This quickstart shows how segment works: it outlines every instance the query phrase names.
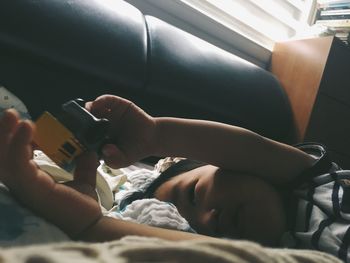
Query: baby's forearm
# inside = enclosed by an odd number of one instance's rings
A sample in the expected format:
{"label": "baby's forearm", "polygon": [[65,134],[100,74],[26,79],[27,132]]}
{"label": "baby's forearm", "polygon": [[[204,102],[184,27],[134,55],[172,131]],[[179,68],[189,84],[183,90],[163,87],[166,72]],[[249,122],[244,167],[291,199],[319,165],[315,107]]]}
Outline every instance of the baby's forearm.
{"label": "baby's forearm", "polygon": [[156,118],[157,126],[157,136],[158,154],[161,156],[179,156],[202,161],[215,165],[222,168],[250,173],[260,176],[276,183],[280,183],[287,182],[306,168],[312,165],[314,160],[310,156],[295,148],[266,138],[246,129],[221,123],[201,120],[193,120],[173,118]]}
{"label": "baby's forearm", "polygon": [[[15,195],[21,203],[32,210],[36,213],[57,226],[72,238],[94,223],[102,216],[102,213],[99,204],[92,197],[85,195],[80,192],[76,191],[70,187],[67,187],[63,184],[56,184],[50,189],[45,189],[44,187],[39,191],[29,184],[28,183],[27,190],[22,191],[21,195]],[[45,191],[49,194],[44,195]]]}
{"label": "baby's forearm", "polygon": [[129,235],[133,235],[149,237],[154,237],[169,240],[175,240],[204,239],[214,239],[211,237],[195,234],[184,232],[153,227],[147,225],[143,225],[121,220],[110,217],[104,216],[93,225],[88,228],[78,236],[77,235],[76,239],[84,241],[93,242],[102,242],[114,240],[119,239],[125,236]]}

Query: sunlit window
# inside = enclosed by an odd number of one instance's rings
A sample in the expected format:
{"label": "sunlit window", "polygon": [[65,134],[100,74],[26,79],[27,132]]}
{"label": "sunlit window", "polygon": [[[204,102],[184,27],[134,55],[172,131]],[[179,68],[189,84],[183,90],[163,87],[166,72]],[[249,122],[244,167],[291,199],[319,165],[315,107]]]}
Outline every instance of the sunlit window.
{"label": "sunlit window", "polygon": [[311,21],[312,12],[315,2],[314,0],[180,0],[184,3],[197,10],[226,27],[245,36],[246,37],[271,50],[275,41],[282,41],[293,37],[308,28]]}

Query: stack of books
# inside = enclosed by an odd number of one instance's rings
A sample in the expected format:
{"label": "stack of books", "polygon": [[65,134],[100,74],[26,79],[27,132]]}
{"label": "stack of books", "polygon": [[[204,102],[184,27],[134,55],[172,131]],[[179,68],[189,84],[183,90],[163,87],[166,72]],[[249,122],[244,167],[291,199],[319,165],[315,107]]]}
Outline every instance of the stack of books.
{"label": "stack of books", "polygon": [[316,16],[316,20],[315,24],[318,25],[327,27],[327,29],[333,32],[335,36],[342,40],[347,46],[350,42],[350,1],[338,0],[319,0],[318,2]]}

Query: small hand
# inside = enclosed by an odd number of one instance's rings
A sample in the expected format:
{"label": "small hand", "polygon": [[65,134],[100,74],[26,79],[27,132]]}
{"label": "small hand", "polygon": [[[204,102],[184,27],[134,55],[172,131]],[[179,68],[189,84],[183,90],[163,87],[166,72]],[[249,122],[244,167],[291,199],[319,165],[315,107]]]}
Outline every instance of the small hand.
{"label": "small hand", "polygon": [[100,207],[96,200],[96,194],[95,190],[96,178],[97,158],[95,154],[89,153],[82,155],[77,161],[77,166],[74,176],[74,180],[66,184],[58,184],[45,172],[39,169],[32,159],[32,150],[31,143],[35,127],[34,123],[19,120],[18,114],[13,110],[7,110],[0,120],[0,179],[10,190],[13,194],[21,203],[59,227],[70,236],[74,237],[99,219],[102,215]]}
{"label": "small hand", "polygon": [[154,119],[137,106],[130,101],[116,96],[108,95],[104,95],[99,97],[94,101],[86,103],[86,108],[96,116],[102,118],[107,118],[112,124],[110,136],[114,144],[106,144],[102,150],[104,158],[108,165],[114,168],[124,167],[150,155],[155,151],[155,137],[156,123]]}

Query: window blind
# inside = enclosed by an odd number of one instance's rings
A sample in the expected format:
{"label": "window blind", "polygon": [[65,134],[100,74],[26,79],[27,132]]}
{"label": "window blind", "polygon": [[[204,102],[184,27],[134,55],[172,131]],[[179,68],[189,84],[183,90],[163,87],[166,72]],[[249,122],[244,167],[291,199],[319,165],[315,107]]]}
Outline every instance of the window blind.
{"label": "window blind", "polygon": [[[139,8],[144,14],[157,17],[177,27],[209,42],[217,46],[249,61],[261,67],[266,68],[269,64],[271,52],[275,41],[284,40],[283,36],[292,36],[298,29],[298,25],[306,25],[312,13],[310,10],[314,10],[316,5],[316,0],[210,0],[124,0]],[[266,22],[256,22],[257,26],[250,22],[246,22],[245,17],[241,15],[239,20],[239,15],[232,15],[229,11],[232,7],[227,8],[225,4],[229,5],[229,3],[240,4],[240,8],[254,15],[258,21],[263,20],[272,21],[272,26],[265,24]],[[276,37],[273,35],[275,26],[281,28],[287,32]],[[257,27],[264,23],[264,33]],[[291,24],[291,27],[286,27],[285,23]]]}
{"label": "window blind", "polygon": [[306,28],[311,21],[315,4],[316,0],[180,0],[185,4],[195,9],[228,28],[271,50],[275,42],[285,40],[295,36]]}

